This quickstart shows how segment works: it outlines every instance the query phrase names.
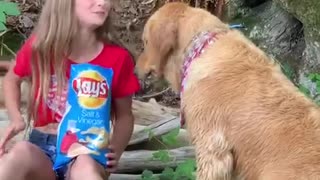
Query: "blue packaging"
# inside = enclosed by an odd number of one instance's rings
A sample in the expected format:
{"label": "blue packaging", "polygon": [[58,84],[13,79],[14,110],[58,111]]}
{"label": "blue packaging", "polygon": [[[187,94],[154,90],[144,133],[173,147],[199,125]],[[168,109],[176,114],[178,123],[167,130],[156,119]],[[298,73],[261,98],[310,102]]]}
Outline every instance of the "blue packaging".
{"label": "blue packaging", "polygon": [[98,65],[86,64],[72,64],[71,67],[70,78],[68,82],[68,89],[66,106],[66,110],[58,127],[57,142],[57,155],[54,164],[53,169],[56,170],[66,165],[79,155],[84,154],[88,154],[99,163],[105,167],[106,167],[107,160],[106,156],[110,130],[111,91],[111,87],[113,75],[113,70],[110,68],[104,68]]}

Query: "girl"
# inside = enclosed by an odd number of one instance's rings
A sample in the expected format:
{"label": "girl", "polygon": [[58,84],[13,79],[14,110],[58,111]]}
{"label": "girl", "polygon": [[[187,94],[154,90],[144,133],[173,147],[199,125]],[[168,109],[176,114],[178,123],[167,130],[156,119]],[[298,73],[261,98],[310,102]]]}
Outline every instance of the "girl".
{"label": "girl", "polygon": [[[0,177],[4,180],[37,180],[74,179],[79,180],[83,179],[98,180],[105,179],[107,172],[112,172],[116,170],[118,160],[126,147],[133,131],[133,117],[131,109],[132,95],[139,90],[140,86],[134,72],[134,63],[128,52],[122,47],[109,43],[107,38],[109,14],[111,4],[110,0],[46,0],[38,24],[34,32],[20,49],[16,57],[16,61],[8,71],[4,79],[3,86],[5,93],[5,102],[11,122],[0,142]],[[114,72],[112,87],[113,108],[115,116],[113,135],[110,141],[110,152],[105,156],[109,157],[107,170],[103,168],[88,155],[81,155],[71,164],[54,172],[52,167],[55,156],[57,126],[65,109],[66,91],[66,84],[69,77],[70,67],[74,63],[90,63],[99,65],[104,67],[113,68]],[[28,110],[29,118],[34,120],[33,128],[28,141],[17,143],[9,152],[5,152],[6,143],[18,133],[25,129],[26,125],[20,111],[20,84],[23,78],[31,78],[32,82],[30,104]]]}

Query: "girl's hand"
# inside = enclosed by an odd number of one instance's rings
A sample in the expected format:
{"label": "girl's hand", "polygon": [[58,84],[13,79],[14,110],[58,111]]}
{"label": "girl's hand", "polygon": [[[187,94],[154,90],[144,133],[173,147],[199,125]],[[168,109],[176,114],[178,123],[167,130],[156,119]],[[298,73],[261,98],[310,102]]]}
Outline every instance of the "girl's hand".
{"label": "girl's hand", "polygon": [[109,149],[109,153],[106,154],[107,159],[108,158],[107,162],[107,166],[106,171],[109,173],[114,173],[116,170],[118,166],[118,161],[119,159],[117,155],[114,150],[113,146],[109,146],[108,149]]}
{"label": "girl's hand", "polygon": [[5,147],[8,141],[20,132],[24,130],[26,126],[26,125],[22,117],[21,116],[18,118],[16,118],[12,120],[7,128],[0,141],[0,158],[5,152]]}

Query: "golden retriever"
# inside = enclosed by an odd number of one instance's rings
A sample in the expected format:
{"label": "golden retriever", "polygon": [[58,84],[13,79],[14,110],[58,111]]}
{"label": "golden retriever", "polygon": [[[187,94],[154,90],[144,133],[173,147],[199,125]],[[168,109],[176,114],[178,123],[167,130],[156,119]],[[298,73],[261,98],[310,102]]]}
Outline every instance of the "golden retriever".
{"label": "golden retriever", "polygon": [[[176,92],[180,92],[182,84],[184,88],[181,97],[181,106],[186,122],[186,127],[196,151],[197,173],[197,179],[202,180],[238,179],[253,180],[313,180],[320,179],[320,112],[319,107],[301,93],[282,72],[278,65],[243,35],[240,31],[233,29],[205,10],[191,7],[185,4],[176,2],[166,4],[158,9],[146,22],[142,36],[144,49],[137,61],[136,67],[139,77],[143,78],[151,73],[160,78],[164,77]],[[182,70],[188,53],[195,50],[191,48],[195,44],[203,41],[203,32],[208,32],[214,34],[210,44],[203,48],[202,53],[193,58],[186,71]],[[182,74],[187,71],[186,79],[182,83]]]}

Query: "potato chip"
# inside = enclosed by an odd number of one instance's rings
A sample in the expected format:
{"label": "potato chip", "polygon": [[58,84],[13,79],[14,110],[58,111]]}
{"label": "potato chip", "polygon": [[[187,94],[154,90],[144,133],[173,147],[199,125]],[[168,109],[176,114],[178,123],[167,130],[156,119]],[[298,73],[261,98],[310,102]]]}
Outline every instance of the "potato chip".
{"label": "potato chip", "polygon": [[90,149],[84,145],[80,143],[75,142],[77,143],[73,143],[68,150],[67,154],[66,156],[70,158],[72,158],[78,156],[80,154],[92,154],[99,155],[100,153],[91,149]]}

